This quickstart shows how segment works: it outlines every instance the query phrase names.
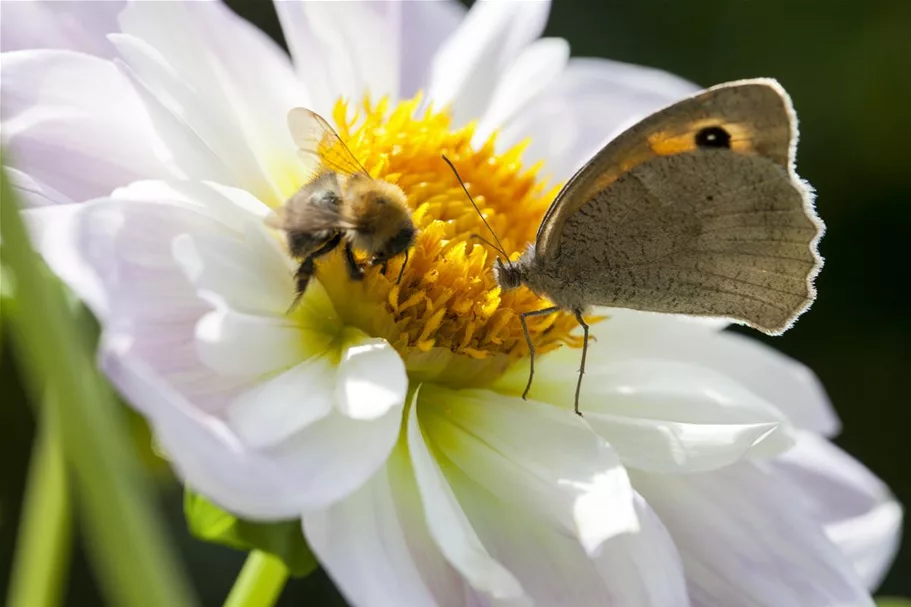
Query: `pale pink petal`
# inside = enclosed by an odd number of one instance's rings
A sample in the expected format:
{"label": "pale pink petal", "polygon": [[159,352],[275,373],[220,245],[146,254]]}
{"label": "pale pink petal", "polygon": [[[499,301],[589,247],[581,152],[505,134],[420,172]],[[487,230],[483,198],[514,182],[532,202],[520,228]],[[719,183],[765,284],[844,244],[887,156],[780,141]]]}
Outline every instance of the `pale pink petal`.
{"label": "pale pink petal", "polygon": [[72,199],[20,170],[8,166],[4,166],[10,186],[16,194],[21,206],[28,209],[49,206],[69,204],[74,203]]}
{"label": "pale pink petal", "polygon": [[900,545],[903,513],[902,507],[883,483],[859,462],[830,442],[816,435],[806,432],[801,434],[796,447],[772,462],[772,466],[798,487],[807,498],[813,517],[824,524],[828,536],[843,552],[852,563],[868,589],[873,590],[878,587],[894,559]]}
{"label": "pale pink petal", "polygon": [[588,556],[578,541],[525,509],[504,503],[486,488],[477,484],[458,468],[447,467],[447,476],[459,500],[487,550],[496,556],[519,581],[534,605],[609,605],[613,607],[684,607],[688,605],[681,563],[670,538],[658,519],[640,498],[636,499],[637,518],[643,523],[639,532],[618,535],[606,541],[597,557]]}
{"label": "pale pink petal", "polygon": [[829,607],[833,605],[872,606],[872,600],[849,562],[826,536],[821,524],[817,523],[808,511],[800,489],[768,469],[754,463],[742,462],[718,471],[686,475],[663,475],[639,472],[631,473],[634,485],[657,513],[673,538],[682,558],[693,604],[706,607],[720,605],[735,607]]}
{"label": "pale pink petal", "polygon": [[112,63],[99,58],[64,50],[36,50],[4,53],[0,65],[0,112],[3,141],[9,152],[7,163],[26,174],[35,181],[71,200],[80,201],[109,194],[114,189],[137,179],[166,177],[170,173],[155,153],[160,146],[144,108],[128,82]]}
{"label": "pale pink petal", "polygon": [[321,508],[344,497],[367,481],[383,464],[396,442],[401,421],[401,409],[373,422],[360,422],[335,414],[312,424],[279,446],[264,452],[248,449],[220,418],[202,412],[164,381],[132,351],[131,337],[108,333],[102,347],[102,367],[122,395],[149,420],[161,447],[185,482],[227,510],[253,520],[283,520],[296,517],[309,508]]}
{"label": "pale pink petal", "polygon": [[58,49],[71,50],[106,58],[115,56],[116,52],[106,39],[106,34],[118,31],[117,16],[127,2],[117,0],[43,1],[0,1],[0,51],[43,49]]}

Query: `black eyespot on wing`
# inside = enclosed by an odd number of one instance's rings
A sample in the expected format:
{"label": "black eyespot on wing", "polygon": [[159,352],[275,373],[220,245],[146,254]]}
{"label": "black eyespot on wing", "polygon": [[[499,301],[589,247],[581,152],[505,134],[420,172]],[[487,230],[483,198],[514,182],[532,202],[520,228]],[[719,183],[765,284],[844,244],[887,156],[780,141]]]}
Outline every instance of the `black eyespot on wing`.
{"label": "black eyespot on wing", "polygon": [[702,148],[731,148],[731,135],[723,128],[719,126],[711,126],[702,129],[696,134],[695,139],[696,145]]}

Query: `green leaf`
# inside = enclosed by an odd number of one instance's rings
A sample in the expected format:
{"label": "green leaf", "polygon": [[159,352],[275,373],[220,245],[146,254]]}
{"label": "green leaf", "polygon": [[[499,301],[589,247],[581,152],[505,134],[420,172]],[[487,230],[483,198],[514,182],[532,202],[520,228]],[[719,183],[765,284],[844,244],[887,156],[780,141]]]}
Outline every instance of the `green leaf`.
{"label": "green leaf", "polygon": [[879,597],[875,599],[877,607],[911,607],[911,599],[896,597]]}
{"label": "green leaf", "polygon": [[283,562],[292,576],[303,577],[315,570],[318,564],[303,536],[300,519],[270,523],[254,522],[238,518],[223,510],[201,495],[185,487],[184,502],[184,511],[189,530],[197,538],[214,543],[245,551],[256,550],[275,556]]}

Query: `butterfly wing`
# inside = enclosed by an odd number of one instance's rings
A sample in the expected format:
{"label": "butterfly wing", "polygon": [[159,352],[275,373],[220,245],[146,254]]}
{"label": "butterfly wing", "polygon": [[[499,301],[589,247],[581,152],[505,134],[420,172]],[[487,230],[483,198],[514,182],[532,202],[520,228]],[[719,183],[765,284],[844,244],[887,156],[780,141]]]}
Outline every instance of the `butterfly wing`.
{"label": "butterfly wing", "polygon": [[336,171],[345,175],[368,174],[328,122],[319,115],[307,109],[298,107],[290,110],[288,116],[288,126],[296,145],[298,146],[298,155],[304,163],[309,173],[308,182],[327,170]]}
{"label": "butterfly wing", "polygon": [[737,82],[710,89],[651,116],[610,143],[567,184],[547,214],[538,235],[537,253],[544,268],[566,285],[584,285],[585,303],[680,314],[727,317],[771,334],[782,333],[815,297],[812,281],[822,264],[815,247],[824,227],[812,209],[810,189],[795,175],[793,165],[796,132],[793,112],[785,92],[771,80]]}

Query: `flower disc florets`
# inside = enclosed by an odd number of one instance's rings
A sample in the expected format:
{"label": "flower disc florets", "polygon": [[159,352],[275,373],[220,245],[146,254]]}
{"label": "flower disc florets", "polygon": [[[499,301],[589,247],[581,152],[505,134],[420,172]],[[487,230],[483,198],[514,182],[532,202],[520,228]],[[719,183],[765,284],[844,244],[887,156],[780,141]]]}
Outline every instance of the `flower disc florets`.
{"label": "flower disc florets", "polygon": [[[449,115],[429,108],[419,114],[420,99],[412,99],[390,110],[385,100],[375,104],[366,99],[358,112],[350,112],[346,102],[338,101],[333,113],[340,137],[372,176],[398,185],[406,194],[418,235],[399,284],[395,284],[405,257],[397,257],[383,270],[378,267],[368,268],[363,282],[350,281],[340,254],[332,254],[319,264],[318,274],[344,323],[386,340],[401,354],[413,379],[482,386],[496,378],[512,362],[529,353],[517,315],[549,304],[526,288],[501,293],[491,270],[497,254],[474,235],[490,236],[450,169],[441,158],[444,154],[453,162],[484,216],[508,252],[517,252],[533,241],[540,221],[557,190],[536,179],[538,165],[524,170],[520,161],[523,144],[496,155],[493,136],[477,149],[471,145],[475,125],[453,129]],[[538,353],[550,351],[562,344],[581,345],[578,338],[569,334],[577,324],[570,314],[560,313],[529,319],[529,330]]]}

